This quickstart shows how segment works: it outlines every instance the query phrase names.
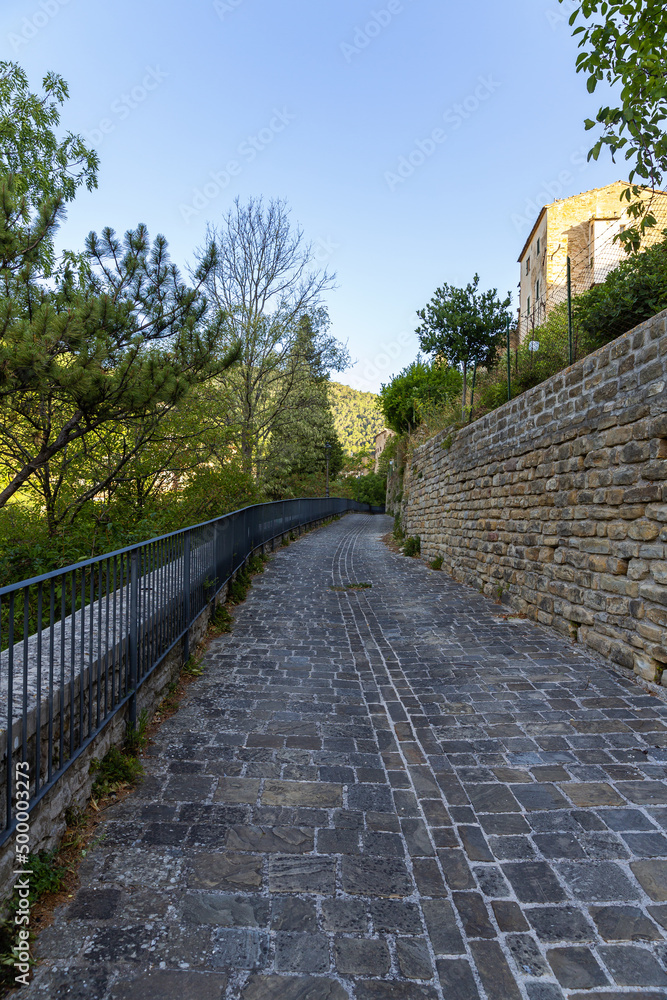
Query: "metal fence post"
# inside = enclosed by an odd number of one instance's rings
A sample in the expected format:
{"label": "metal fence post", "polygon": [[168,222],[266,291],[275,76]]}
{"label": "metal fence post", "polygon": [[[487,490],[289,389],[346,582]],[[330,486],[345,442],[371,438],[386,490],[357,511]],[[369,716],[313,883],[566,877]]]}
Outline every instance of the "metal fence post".
{"label": "metal fence post", "polygon": [[132,728],[136,727],[137,713],[136,693],[137,689],[138,647],[138,586],[139,582],[138,561],[138,550],[134,549],[131,554],[130,563],[130,600],[129,647],[130,689],[132,693],[129,704],[129,723]]}
{"label": "metal fence post", "polygon": [[507,397],[509,402],[511,399],[511,357],[510,334],[511,321],[508,318],[507,327]]}
{"label": "metal fence post", "polygon": [[190,618],[190,605],[191,601],[190,572],[191,538],[191,533],[189,529],[185,534],[184,539],[184,573],[183,577],[184,599],[185,634],[184,647],[184,662],[188,663],[190,652],[189,634]]}
{"label": "metal fence post", "polygon": [[214,568],[215,588],[213,598],[215,601],[215,595],[219,592],[223,572],[222,567],[222,531],[221,522],[217,520],[214,527]]}
{"label": "metal fence post", "polygon": [[568,312],[568,333],[569,355],[569,364],[572,365],[574,361],[573,350],[573,330],[572,307],[571,269],[571,261],[568,255],[567,262],[567,290]]}

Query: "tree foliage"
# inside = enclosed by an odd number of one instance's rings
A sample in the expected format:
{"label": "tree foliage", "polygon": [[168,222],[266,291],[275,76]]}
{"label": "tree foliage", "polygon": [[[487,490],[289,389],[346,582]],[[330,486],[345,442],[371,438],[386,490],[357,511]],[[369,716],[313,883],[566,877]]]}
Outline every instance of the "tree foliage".
{"label": "tree foliage", "polygon": [[462,412],[465,417],[468,369],[473,365],[489,368],[495,364],[503,335],[512,319],[509,309],[511,296],[501,301],[495,289],[479,293],[479,277],[476,273],[472,282],[463,288],[442,284],[426,307],[418,312],[421,323],[417,330],[422,350],[455,366],[460,366],[462,373]]}
{"label": "tree foliage", "polygon": [[228,383],[226,402],[231,415],[230,426],[247,471],[253,471],[260,478],[272,434],[277,431],[289,412],[303,411],[303,379],[306,369],[321,374],[344,368],[348,364],[347,351],[329,333],[329,319],[322,303],[322,294],[333,285],[333,276],[314,266],[314,252],[300,228],[291,226],[288,207],[283,200],[250,199],[245,205],[237,199],[220,226],[209,226],[205,247],[198,255],[201,266],[215,249],[216,261],[205,282],[214,309],[226,313],[225,327],[229,343],[240,343],[240,361]]}
{"label": "tree foliage", "polygon": [[645,232],[656,225],[650,199],[646,200],[637,181],[654,190],[659,189],[667,172],[667,134],[665,127],[667,116],[667,8],[662,0],[582,0],[570,18],[581,49],[576,62],[577,71],[586,73],[589,93],[594,93],[601,83],[619,89],[619,106],[602,106],[594,119],[585,120],[588,131],[598,127],[600,134],[588,157],[597,160],[603,147],[608,147],[613,159],[620,151],[630,164],[628,189],[624,192],[634,224],[617,237],[628,250],[638,250]]}
{"label": "tree foliage", "polygon": [[453,398],[461,393],[462,379],[458,371],[437,358],[429,364],[418,357],[416,361],[405,368],[386,385],[381,386],[380,403],[386,426],[398,433],[409,433],[421,423],[425,412],[445,407]]}
{"label": "tree foliage", "polygon": [[195,274],[195,288],[186,287],[169,258],[166,240],[159,236],[152,245],[143,225],[120,240],[110,228],[99,237],[92,232],[86,243],[86,265],[77,276],[68,268],[52,289],[29,268],[6,278],[0,299],[0,456],[8,481],[0,493],[0,507],[7,503],[27,481],[66,449],[110,423],[139,419],[152,427],[196,385],[228,369],[239,355],[235,344],[225,353],[219,350],[224,315],[211,314],[201,288],[215,260],[213,248]]}
{"label": "tree foliage", "polygon": [[350,456],[362,451],[374,448],[376,436],[385,428],[385,419],[379,407],[379,398],[376,393],[364,392],[336,382],[329,382],[329,396],[335,429],[345,454]]}

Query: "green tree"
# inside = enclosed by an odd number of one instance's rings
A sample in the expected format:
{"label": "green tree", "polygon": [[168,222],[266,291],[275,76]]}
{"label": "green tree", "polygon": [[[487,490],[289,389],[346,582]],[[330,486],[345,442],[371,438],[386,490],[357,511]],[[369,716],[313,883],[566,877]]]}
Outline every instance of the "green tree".
{"label": "green tree", "polygon": [[202,287],[214,260],[214,251],[199,267],[194,288],[186,287],[169,258],[166,241],[159,236],[152,245],[142,225],[120,241],[109,228],[99,237],[93,232],[87,240],[87,267],[77,277],[68,269],[52,290],[25,268],[9,283],[9,293],[0,298],[0,455],[6,482],[0,493],[1,508],[40,470],[44,470],[56,456],[106,424],[133,420],[155,424],[196,385],[226,371],[239,355],[236,348],[221,353],[220,342],[224,316],[211,316]]}
{"label": "green tree", "polygon": [[[291,225],[286,202],[274,199],[265,204],[261,199],[251,199],[244,206],[238,198],[219,227],[209,227],[205,248],[198,257],[203,264],[214,250],[217,259],[206,280],[212,307],[226,315],[225,327],[230,343],[240,343],[240,361],[228,383],[225,406],[231,411],[237,446],[243,458],[244,468],[260,477],[271,437],[290,413],[301,409],[304,371],[315,364],[320,371],[342,370],[348,363],[347,351],[329,333],[329,320],[322,303],[323,293],[333,285],[333,276],[314,266],[314,253],[300,229]],[[310,323],[309,335],[305,337],[303,323]]]}
{"label": "green tree", "polygon": [[465,420],[468,370],[474,365],[489,368],[495,364],[502,337],[513,318],[510,311],[511,295],[501,302],[495,289],[479,293],[479,277],[476,273],[472,282],[462,289],[446,284],[439,288],[427,306],[418,312],[421,323],[417,330],[422,350],[455,366],[460,366],[462,374],[462,416]]}
{"label": "green tree", "polygon": [[56,264],[53,238],[66,204],[74,199],[77,191],[82,185],[91,190],[97,186],[98,157],[95,151],[86,147],[82,137],[69,133],[60,139],[55,132],[60,123],[60,109],[68,97],[67,83],[58,75],[50,72],[42,80],[43,94],[35,94],[30,91],[27,77],[21,66],[4,60],[0,64],[0,243],[0,281],[5,284],[22,268],[38,269],[48,277]]}
{"label": "green tree", "polygon": [[357,390],[345,385],[331,381],[329,385],[329,396],[336,432],[346,455],[350,456],[360,451],[374,448],[375,438],[385,427],[384,418],[378,406],[378,396],[374,393]]}
{"label": "green tree", "polygon": [[603,147],[608,147],[613,158],[620,151],[631,164],[628,187],[623,194],[629,205],[629,214],[636,222],[617,237],[629,251],[637,250],[646,231],[657,224],[651,208],[651,199],[644,198],[637,179],[652,190],[659,189],[667,172],[667,78],[665,68],[667,61],[667,8],[663,0],[582,0],[570,18],[581,49],[576,62],[577,71],[587,74],[588,91],[593,94],[601,83],[619,91],[619,105],[600,107],[594,120],[586,119],[588,131],[600,127],[601,133],[588,157],[597,160]]}
{"label": "green tree", "polygon": [[380,405],[387,427],[398,433],[409,433],[420,424],[426,411],[444,407],[456,396],[460,394],[462,387],[462,380],[459,372],[437,358],[429,364],[419,358],[404,369],[387,384],[381,387],[380,398]]}

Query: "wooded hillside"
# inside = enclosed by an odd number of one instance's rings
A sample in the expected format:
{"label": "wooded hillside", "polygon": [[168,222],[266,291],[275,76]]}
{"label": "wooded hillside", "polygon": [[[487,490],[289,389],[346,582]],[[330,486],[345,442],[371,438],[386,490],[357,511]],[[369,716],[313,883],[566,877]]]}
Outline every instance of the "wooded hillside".
{"label": "wooded hillside", "polygon": [[361,450],[373,447],[376,435],[385,428],[385,421],[376,404],[379,397],[373,393],[360,391],[339,383],[330,382],[330,403],[334,418],[334,424],[345,454],[351,455]]}

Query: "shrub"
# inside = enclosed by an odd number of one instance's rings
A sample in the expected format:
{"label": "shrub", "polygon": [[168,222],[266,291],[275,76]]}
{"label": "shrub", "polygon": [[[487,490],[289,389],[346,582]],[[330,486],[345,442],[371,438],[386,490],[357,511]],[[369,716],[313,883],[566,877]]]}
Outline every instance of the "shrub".
{"label": "shrub", "polygon": [[405,556],[414,557],[420,554],[421,550],[421,541],[419,536],[412,536],[407,538],[403,547],[403,553]]}
{"label": "shrub", "polygon": [[437,556],[428,564],[432,570],[439,571],[442,569],[443,561],[444,561],[442,556]]}
{"label": "shrub", "polygon": [[436,360],[430,363],[424,362],[419,356],[416,361],[409,365],[386,385],[381,386],[380,404],[387,426],[398,433],[411,432],[422,422],[425,411],[440,408],[460,395],[462,388],[462,377],[458,370]]}
{"label": "shrub", "polygon": [[103,759],[91,761],[90,771],[97,775],[92,787],[92,794],[94,799],[98,799],[135,783],[138,778],[143,774],[143,766],[137,757],[130,755],[115,747],[111,747]]}
{"label": "shrub", "polygon": [[379,474],[371,473],[351,480],[351,488],[353,500],[363,503],[368,503],[372,505],[384,505],[386,500],[386,477]]}

